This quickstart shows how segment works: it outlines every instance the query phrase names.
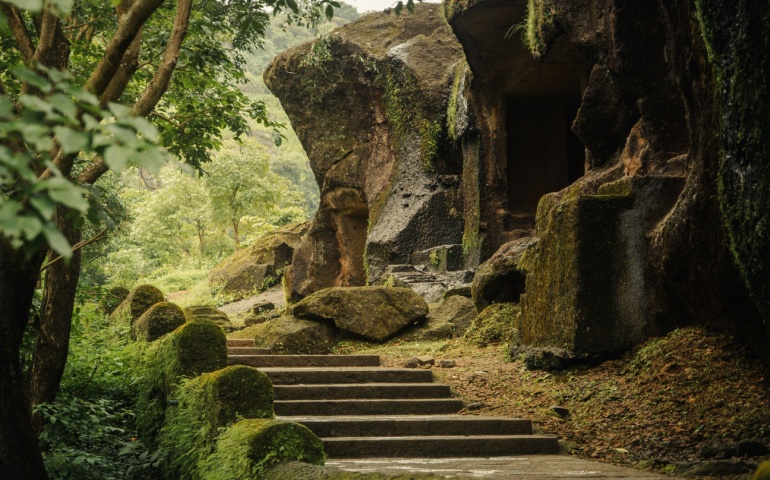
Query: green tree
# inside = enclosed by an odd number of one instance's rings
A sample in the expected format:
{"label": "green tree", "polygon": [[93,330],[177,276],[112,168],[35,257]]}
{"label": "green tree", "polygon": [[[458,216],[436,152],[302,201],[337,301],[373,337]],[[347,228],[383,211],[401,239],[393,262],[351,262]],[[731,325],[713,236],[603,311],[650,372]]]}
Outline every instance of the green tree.
{"label": "green tree", "polygon": [[[330,0],[308,0],[300,6],[293,0],[199,0],[193,8],[193,0],[119,0],[115,2],[84,1],[0,0],[0,124],[0,190],[3,199],[0,208],[0,357],[0,478],[47,479],[32,420],[30,404],[50,402],[55,397],[66,362],[74,301],[80,270],[81,248],[94,239],[82,239],[83,215],[97,222],[99,201],[91,187],[110,169],[120,170],[131,164],[154,166],[164,161],[164,154],[152,146],[156,130],[140,119],[150,117],[159,132],[160,142],[188,164],[198,168],[221,143],[221,131],[226,128],[239,135],[247,131],[249,117],[268,123],[263,104],[251,103],[234,85],[242,80],[242,52],[258,47],[270,18],[266,8],[288,12],[290,21],[313,24],[326,12],[330,17],[337,3]],[[20,351],[36,285],[43,279],[43,303],[35,325],[37,332],[29,375],[22,373]],[[45,275],[40,274],[46,258]],[[63,254],[67,261],[56,261]]]}

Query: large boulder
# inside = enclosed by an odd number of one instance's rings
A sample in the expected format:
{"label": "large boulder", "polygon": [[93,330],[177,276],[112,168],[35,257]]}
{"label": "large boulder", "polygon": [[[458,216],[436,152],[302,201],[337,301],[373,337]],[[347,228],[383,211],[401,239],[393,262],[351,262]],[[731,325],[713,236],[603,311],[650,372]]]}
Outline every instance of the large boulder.
{"label": "large boulder", "polygon": [[293,307],[293,314],[297,317],[313,320],[332,321],[342,331],[380,342],[388,339],[406,327],[425,318],[428,313],[428,306],[422,298],[408,288],[378,287],[352,287],[350,288],[332,288],[320,291],[304,299]]}
{"label": "large boulder", "polygon": [[269,287],[276,283],[281,277],[285,268],[291,264],[294,251],[299,245],[302,237],[307,230],[308,223],[301,223],[286,226],[265,235],[254,241],[251,245],[236,252],[216,265],[209,275],[212,285],[221,289],[222,293],[237,299]]}
{"label": "large boulder", "polygon": [[521,295],[524,291],[525,281],[525,272],[519,269],[518,265],[526,249],[532,241],[528,236],[507,243],[501,246],[493,256],[478,267],[472,283],[472,297],[477,309],[481,311],[492,303],[513,302],[518,302]]}
{"label": "large boulder", "polygon": [[157,303],[165,301],[165,296],[161,290],[154,286],[148,284],[144,284],[133,289],[129,294],[112,313],[109,318],[111,323],[115,324],[133,326],[134,322],[152,306]]}
{"label": "large boulder", "polygon": [[330,323],[300,319],[289,315],[285,315],[278,318],[252,325],[230,335],[230,338],[253,338],[256,346],[262,348],[268,348],[271,354],[328,354],[337,341],[336,331]]}
{"label": "large boulder", "polygon": [[430,309],[425,322],[410,332],[408,338],[412,340],[423,340],[428,341],[448,339],[458,337],[462,337],[477,315],[477,310],[471,299],[462,296],[454,295],[446,298],[443,303],[429,305]]}
{"label": "large boulder", "polygon": [[232,331],[234,327],[226,313],[214,307],[208,306],[189,306],[184,309],[184,313],[189,321],[200,319],[212,321],[218,325],[226,332]]}
{"label": "large boulder", "polygon": [[[459,192],[459,163],[450,155],[446,132],[447,107],[455,65],[462,60],[462,51],[442,16],[439,4],[417,4],[413,12],[369,14],[332,32],[327,38],[295,47],[280,54],[263,74],[267,85],[279,98],[306,151],[322,195],[319,208],[286,276],[289,300],[295,301],[324,288],[339,286],[360,286],[378,281],[389,264],[408,264],[413,253],[441,245],[460,244],[463,236],[462,204]],[[327,126],[336,125],[332,135]],[[319,58],[318,51],[329,53]]]}
{"label": "large boulder", "polygon": [[187,321],[184,311],[178,305],[168,302],[161,302],[155,304],[139,317],[132,327],[132,338],[139,341],[151,342],[175,330]]}

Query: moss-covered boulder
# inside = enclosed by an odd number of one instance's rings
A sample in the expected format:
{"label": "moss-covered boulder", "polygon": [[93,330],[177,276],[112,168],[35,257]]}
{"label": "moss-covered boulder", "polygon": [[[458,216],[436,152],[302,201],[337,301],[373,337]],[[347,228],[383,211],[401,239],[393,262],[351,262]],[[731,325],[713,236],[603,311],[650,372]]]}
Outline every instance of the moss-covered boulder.
{"label": "moss-covered boulder", "polygon": [[243,418],[274,418],[272,384],[267,375],[253,368],[244,366],[231,366],[223,369],[201,375],[181,384],[175,393],[177,404],[168,408],[165,417],[165,423],[161,431],[159,445],[167,453],[165,471],[175,473],[178,478],[200,479],[201,462],[214,451],[216,439],[221,431]]}
{"label": "moss-covered boulder", "polygon": [[445,299],[443,303],[429,305],[430,309],[425,322],[417,327],[408,334],[408,339],[430,341],[448,339],[458,337],[462,337],[478,313],[474,304],[469,298],[457,295],[453,295]]}
{"label": "moss-covered boulder", "polygon": [[212,321],[221,327],[226,332],[232,331],[234,327],[227,314],[221,310],[210,306],[189,306],[184,309],[184,314],[187,316],[188,320],[194,320],[199,319]]}
{"label": "moss-covered boulder", "polygon": [[134,288],[126,298],[113,312],[110,316],[110,323],[117,324],[132,326],[134,322],[154,304],[165,301],[165,296],[161,290],[154,286],[145,284]]}
{"label": "moss-covered boulder", "polygon": [[526,274],[518,266],[524,252],[531,242],[531,238],[526,237],[509,242],[501,246],[493,256],[479,266],[473,280],[471,289],[473,300],[478,310],[481,311],[492,303],[503,303],[518,302],[521,295],[524,291]]}
{"label": "moss-covered boulder", "polygon": [[473,321],[463,337],[465,341],[478,346],[485,346],[491,343],[509,342],[518,343],[518,337],[517,326],[521,313],[521,309],[518,304],[508,303],[492,304],[482,311]]}
{"label": "moss-covered boulder", "polygon": [[421,297],[408,288],[382,287],[352,287],[350,288],[332,288],[320,291],[304,299],[293,307],[293,312],[296,317],[317,320],[333,321],[337,328],[345,332],[376,341],[383,341],[393,336],[406,327],[426,317],[428,313],[428,306]]}
{"label": "moss-covered boulder", "polygon": [[165,420],[165,412],[179,382],[184,378],[192,378],[204,373],[219,370],[227,366],[227,347],[225,334],[219,326],[207,320],[195,320],[184,324],[159,340],[140,350],[138,358],[135,359],[134,374],[138,377],[136,410],[137,414],[137,427],[145,442],[153,446]]}
{"label": "moss-covered boulder", "polygon": [[254,325],[236,333],[239,338],[254,338],[255,346],[269,349],[271,354],[328,354],[333,346],[337,343],[337,335],[334,327],[328,322],[323,322],[301,319],[287,315]]}
{"label": "moss-covered boulder", "polygon": [[168,302],[161,302],[153,305],[143,314],[136,321],[132,327],[132,339],[140,341],[151,342],[175,330],[180,326],[185,323],[187,319],[184,312],[178,305]]}
{"label": "moss-covered boulder", "polygon": [[299,245],[302,237],[308,229],[308,223],[300,223],[286,226],[260,237],[247,247],[237,251],[232,255],[215,266],[210,273],[210,279],[211,283],[221,289],[222,293],[237,299],[262,290],[271,286],[279,281],[286,266],[291,264],[294,251]]}
{"label": "moss-covered boulder", "polygon": [[128,296],[131,292],[126,287],[118,286],[109,289],[102,299],[101,304],[102,310],[106,315],[111,315],[115,310]]}
{"label": "moss-covered boulder", "polygon": [[204,461],[202,469],[204,478],[211,478],[235,480],[251,480],[261,478],[268,467],[285,461],[299,461],[320,465],[324,464],[325,456],[321,440],[305,427],[298,424],[275,420],[257,419],[247,419],[236,423],[219,436],[215,452]]}

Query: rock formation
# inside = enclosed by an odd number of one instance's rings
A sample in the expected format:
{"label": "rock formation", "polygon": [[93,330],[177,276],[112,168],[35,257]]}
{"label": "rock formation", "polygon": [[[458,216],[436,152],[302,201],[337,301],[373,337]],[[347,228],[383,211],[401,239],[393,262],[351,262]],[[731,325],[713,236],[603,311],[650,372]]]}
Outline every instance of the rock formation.
{"label": "rock formation", "polygon": [[766,2],[722,2],[714,0],[673,0],[664,4],[613,0],[450,0],[443,9],[454,39],[433,5],[418,5],[414,14],[372,14],[339,29],[325,39],[284,52],[265,72],[266,81],[282,102],[310,158],[322,194],[321,207],[296,255],[287,284],[293,302],[325,287],[385,282],[409,285],[428,299],[447,287],[469,283],[465,272],[496,256],[480,270],[473,288],[477,305],[521,301],[517,335],[524,347],[560,348],[577,358],[616,355],[655,335],[692,322],[706,324],[745,339],[758,352],[770,359],[770,154],[768,150],[770,7]]}
{"label": "rock formation", "polygon": [[307,230],[308,225],[303,223],[284,226],[277,230],[260,237],[247,247],[238,251],[215,266],[210,273],[210,280],[212,285],[221,289],[222,293],[228,294],[234,299],[239,299],[271,286],[280,280],[282,274],[287,265],[291,264],[294,251],[300,244],[302,237]]}
{"label": "rock formation", "polygon": [[[462,204],[459,192],[460,157],[448,145],[445,116],[454,65],[462,60],[462,51],[440,13],[440,5],[418,5],[413,14],[370,14],[335,31],[321,41],[296,47],[278,56],[265,72],[265,82],[281,101],[309,157],[321,192],[320,206],[305,240],[295,253],[287,281],[292,302],[321,289],[336,286],[360,286],[388,279],[387,266],[409,264],[413,254],[434,247],[462,242]],[[439,282],[432,274],[423,274],[422,283]],[[445,284],[464,282],[464,278],[444,280]]]}

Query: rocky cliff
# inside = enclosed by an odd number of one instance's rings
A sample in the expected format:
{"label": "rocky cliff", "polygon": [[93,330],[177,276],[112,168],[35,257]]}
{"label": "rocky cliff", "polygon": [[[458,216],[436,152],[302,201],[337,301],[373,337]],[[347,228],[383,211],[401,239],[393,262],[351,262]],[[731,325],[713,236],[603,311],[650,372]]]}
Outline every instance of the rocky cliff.
{"label": "rocky cliff", "polygon": [[371,14],[334,32],[328,37],[281,54],[264,74],[268,84],[281,100],[307,151],[322,193],[322,205],[295,257],[287,285],[295,300],[324,287],[360,285],[388,280],[427,284],[443,275],[441,287],[470,281],[466,270],[483,264],[484,280],[473,283],[477,306],[501,301],[520,302],[519,341],[528,346],[564,349],[577,357],[606,356],[628,350],[649,337],[686,324],[705,324],[743,338],[770,359],[770,157],[768,137],[770,58],[770,6],[765,2],[710,0],[672,0],[668,2],[631,2],[623,0],[451,0],[443,4],[444,21],[435,5],[418,5],[414,14]]}

